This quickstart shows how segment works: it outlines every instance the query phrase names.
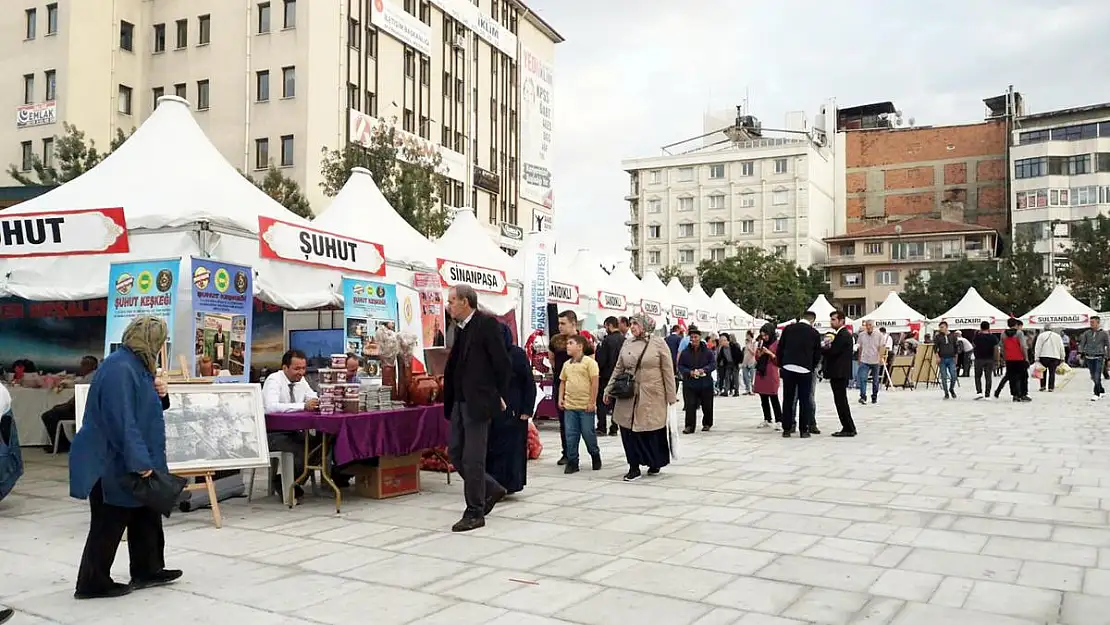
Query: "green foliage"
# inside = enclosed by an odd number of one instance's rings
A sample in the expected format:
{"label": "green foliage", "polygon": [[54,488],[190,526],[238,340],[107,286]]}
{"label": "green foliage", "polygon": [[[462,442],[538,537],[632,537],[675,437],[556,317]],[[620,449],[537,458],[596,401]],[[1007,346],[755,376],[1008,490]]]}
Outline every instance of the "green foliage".
{"label": "green foliage", "polygon": [[85,133],[72,124],[63,123],[64,135],[54,137],[54,149],[53,163],[48,167],[38,154],[32,156],[31,171],[24,173],[16,163],[9,165],[8,174],[22,186],[56,186],[74,179],[94,167],[126,141],[133,132],[125,133],[118,127],[107,152],[102,153],[96,148],[95,141],[86,137]]}
{"label": "green foliage", "polygon": [[720,287],[733,302],[756,317],[779,321],[792,319],[804,312],[819,294],[831,295],[822,270],[814,268],[807,270],[799,268],[793,261],[785,260],[780,256],[755,247],[739,247],[736,255],[721,261],[703,261],[698,268],[699,282],[708,293]]}
{"label": "green foliage", "polygon": [[676,265],[669,265],[656,272],[659,279],[666,285],[673,278],[678,278],[680,282],[687,290],[692,287],[693,281],[693,276],[685,273]]}
{"label": "green foliage", "polygon": [[395,118],[390,124],[380,124],[372,130],[369,148],[352,142],[341,150],[323,149],[321,172],[323,179],[321,186],[327,196],[334,197],[346,182],[353,167],[363,167],[370,171],[375,182],[392,208],[417,230],[426,236],[433,238],[441,236],[450,222],[450,215],[440,206],[438,194],[443,180],[441,169],[442,157],[437,151],[425,149],[425,143],[409,139],[397,131]]}
{"label": "green foliage", "polygon": [[1072,294],[1078,299],[1100,310],[1110,302],[1110,236],[1110,218],[1102,214],[1093,219],[1087,219],[1071,226],[1071,250],[1068,255],[1069,264],[1066,270],[1062,271],[1060,277],[1070,286]]}
{"label": "green foliage", "polygon": [[313,215],[310,205],[300,188],[298,183],[284,175],[272,162],[261,180],[257,180],[242,172],[245,177],[273,199],[295,214],[305,218],[311,219]]}

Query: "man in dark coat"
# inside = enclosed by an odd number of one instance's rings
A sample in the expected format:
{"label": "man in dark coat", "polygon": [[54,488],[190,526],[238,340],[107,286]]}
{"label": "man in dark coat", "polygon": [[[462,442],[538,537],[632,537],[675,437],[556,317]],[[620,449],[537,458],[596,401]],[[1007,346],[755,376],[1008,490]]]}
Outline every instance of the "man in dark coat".
{"label": "man in dark coat", "polygon": [[823,344],[824,358],[824,377],[829,380],[838,416],[842,426],[841,431],[832,434],[833,437],[855,437],[856,431],[847,394],[848,383],[852,372],[853,340],[851,332],[845,325],[845,314],[838,310],[830,314],[830,322],[835,334],[832,340]]}
{"label": "man in dark coat", "polygon": [[701,339],[700,331],[692,327],[689,333],[690,342],[688,347],[678,354],[678,371],[682,381],[685,415],[685,434],[691,434],[695,431],[697,408],[701,407],[703,414],[703,431],[709,431],[713,425],[713,404],[714,392],[711,374],[716,369],[716,354]]}
{"label": "man in dark coat", "polygon": [[801,438],[808,438],[811,434],[820,433],[816,429],[813,385],[817,367],[821,356],[821,340],[820,335],[813,325],[816,319],[816,314],[808,310],[798,322],[787,325],[782,332],[777,349],[776,361],[779,365],[783,389],[783,438],[789,438],[797,425]]}
{"label": "man in dark coat", "polygon": [[611,316],[605,319],[604,324],[607,333],[597,350],[595,359],[599,368],[599,396],[597,400],[597,436],[605,436],[607,433],[612,436],[618,435],[618,426],[614,423],[607,425],[610,408],[601,400],[604,390],[611,378],[625,339],[625,335],[620,329],[620,322],[616,317]]}
{"label": "man in dark coat", "polygon": [[506,494],[506,490],[485,471],[490,424],[494,417],[506,409],[511,377],[510,362],[499,323],[495,318],[478,310],[477,294],[472,287],[461,285],[451,289],[448,296],[448,309],[456,324],[455,339],[446,364],[444,379],[444,407],[451,424],[448,454],[463,480],[466,508],[462,518],[452,527],[452,531],[463,532],[484,527],[485,517]]}

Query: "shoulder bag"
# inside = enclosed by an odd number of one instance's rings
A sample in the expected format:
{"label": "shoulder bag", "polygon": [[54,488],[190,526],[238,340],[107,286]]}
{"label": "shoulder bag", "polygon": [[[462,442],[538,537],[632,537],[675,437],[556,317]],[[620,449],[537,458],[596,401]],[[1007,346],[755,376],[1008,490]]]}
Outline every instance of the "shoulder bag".
{"label": "shoulder bag", "polygon": [[630,399],[634,397],[636,392],[635,381],[635,376],[639,369],[647,349],[650,345],[650,338],[646,343],[636,363],[636,367],[631,371],[624,371],[613,376],[608,394],[612,397],[619,399]]}

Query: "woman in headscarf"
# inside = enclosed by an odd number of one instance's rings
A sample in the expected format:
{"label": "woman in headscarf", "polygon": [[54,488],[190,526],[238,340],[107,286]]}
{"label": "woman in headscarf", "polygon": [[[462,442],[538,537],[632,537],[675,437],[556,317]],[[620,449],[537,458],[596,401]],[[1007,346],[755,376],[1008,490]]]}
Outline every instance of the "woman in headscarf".
{"label": "woman in headscarf", "polygon": [[[163,319],[143,315],[132,320],[123,333],[121,348],[104,359],[90,386],[81,427],[72,442],[70,460],[70,493],[73,498],[90,500],[91,521],[77,579],[75,597],[79,599],[118,597],[139,589],[171,583],[181,576],[181,571],[164,569],[164,538],[160,513],[144,506],[129,493],[122,482],[129,473],[148,478],[154,470],[168,473],[163,410],[170,406],[165,381],[155,377],[158,357],[167,339],[167,327]],[[128,531],[131,584],[115,583],[111,577],[111,570],[124,529]]]}
{"label": "woman in headscarf", "polygon": [[501,329],[511,362],[511,377],[508,396],[505,400],[508,408],[494,418],[490,427],[486,466],[487,473],[495,479],[511,494],[520,492],[526,484],[528,452],[527,448],[528,424],[534,410],[537,391],[530,361],[522,348],[514,344],[511,329],[503,323]]}
{"label": "woman in headscarf", "polygon": [[781,429],[782,410],[778,395],[780,383],[779,367],[776,361],[776,351],[778,338],[775,326],[771,323],[767,323],[762,326],[759,335],[759,341],[756,351],[755,380],[753,386],[754,392],[760,396],[764,419],[760,427],[766,428],[771,426],[773,413],[775,428]]}
{"label": "woman in headscarf", "polygon": [[[619,428],[629,468],[624,481],[634,481],[642,476],[641,467],[648,466],[648,475],[656,475],[671,460],[667,429],[668,407],[677,402],[673,362],[670,350],[662,338],[652,336],[655,328],[655,321],[650,315],[638,314],[631,319],[630,328],[632,338],[624,342],[609,383],[606,388],[603,400],[607,404],[615,403],[613,419]],[[613,398],[610,394],[615,380],[625,372],[632,374],[635,381],[633,397],[628,399]]]}

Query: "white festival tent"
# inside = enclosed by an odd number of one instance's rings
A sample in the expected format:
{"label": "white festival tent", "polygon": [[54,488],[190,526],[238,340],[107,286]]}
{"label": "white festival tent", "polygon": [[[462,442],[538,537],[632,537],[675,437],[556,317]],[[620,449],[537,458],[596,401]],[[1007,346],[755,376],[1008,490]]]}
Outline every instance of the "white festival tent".
{"label": "white festival tent", "polygon": [[575,255],[570,265],[570,271],[576,278],[582,299],[588,301],[586,315],[593,314],[603,319],[605,316],[628,314],[626,305],[618,306],[622,301],[626,303],[627,298],[624,294],[615,292],[609,275],[604,271],[594,255],[587,249],[580,249]]}
{"label": "white festival tent", "polygon": [[683,286],[677,276],[670,279],[666,286],[667,291],[670,295],[670,308],[669,312],[670,324],[675,324],[681,319],[688,327],[692,321],[696,326],[694,304],[689,293]]}
{"label": "white festival tent", "polygon": [[443,235],[435,242],[437,271],[446,287],[464,284],[472,286],[479,294],[479,304],[496,314],[503,315],[516,307],[518,320],[523,318],[524,310],[519,310],[522,295],[521,282],[521,263],[504,252],[492,239],[489,233],[479,222],[470,208],[456,209],[450,225]]}
{"label": "white festival tent", "polygon": [[745,311],[730,300],[721,288],[717,288],[710,297],[715,306],[718,313],[718,325],[720,330],[752,329],[755,320]]}
{"label": "white festival tent", "polygon": [[1020,318],[1026,326],[1035,329],[1041,329],[1049,325],[1059,329],[1076,329],[1088,326],[1090,321],[1090,317],[1098,315],[1096,311],[1075,298],[1064,285],[1057,285],[1044,301]]}
{"label": "white festival tent", "polygon": [[705,292],[696,278],[689,292],[691,303],[694,308],[694,313],[695,324],[703,331],[715,331],[718,329],[716,304],[712,302],[709,296]]}
{"label": "white festival tent", "polygon": [[582,297],[588,294],[580,287],[580,282],[573,272],[571,265],[575,255],[556,252],[551,263],[551,269],[550,284],[548,294],[548,302],[556,304],[559,310],[572,310],[582,318],[591,310],[592,301]]}
{"label": "white festival tent", "polygon": [[640,311],[643,295],[643,287],[642,282],[631,269],[628,263],[618,263],[610,275],[610,287],[627,298],[626,310],[629,315]]}
{"label": "white festival tent", "polygon": [[903,302],[896,291],[891,291],[882,304],[871,313],[859,318],[858,322],[871,320],[876,327],[886,328],[888,332],[904,332],[914,329],[918,329],[927,321],[926,317]]}
{"label": "white festival tent", "polygon": [[640,302],[641,312],[650,315],[655,319],[657,328],[661,328],[669,315],[670,302],[671,296],[667,288],[653,270],[648,270],[641,281],[641,298]]}
{"label": "white festival tent", "polygon": [[963,297],[949,310],[935,319],[931,320],[930,325],[933,326],[943,321],[947,323],[951,330],[980,329],[981,323],[985,321],[989,323],[992,330],[1002,330],[1007,328],[1007,322],[1010,316],[986,301],[974,287],[970,287]]}

